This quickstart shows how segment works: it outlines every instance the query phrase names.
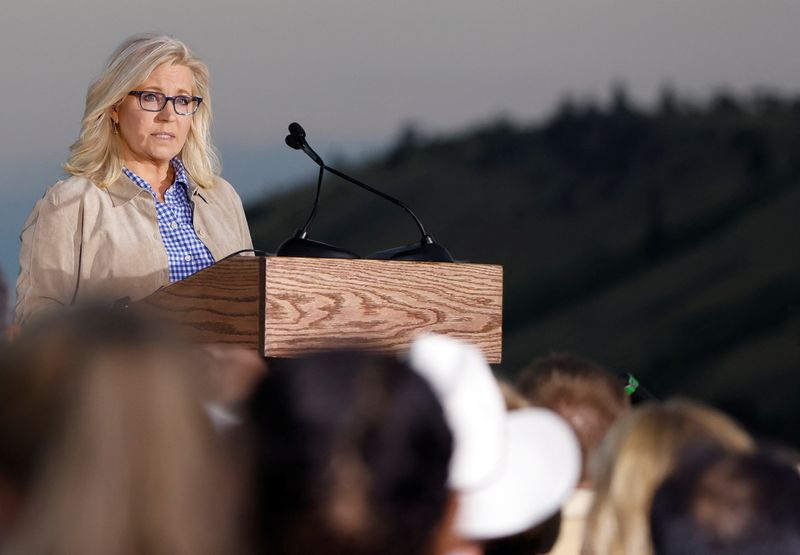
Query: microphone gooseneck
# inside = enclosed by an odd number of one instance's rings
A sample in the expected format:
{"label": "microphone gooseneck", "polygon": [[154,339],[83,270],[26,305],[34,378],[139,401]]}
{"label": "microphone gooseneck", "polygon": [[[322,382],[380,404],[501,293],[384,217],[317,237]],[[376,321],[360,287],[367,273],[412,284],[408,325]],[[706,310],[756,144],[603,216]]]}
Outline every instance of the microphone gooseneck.
{"label": "microphone gooseneck", "polygon": [[285,143],[291,148],[298,150],[302,149],[317,162],[320,167],[318,175],[315,199],[311,212],[303,228],[296,233],[295,237],[299,239],[305,239],[309,228],[316,214],[319,202],[322,182],[325,166],[322,160],[307,144],[305,140],[305,132],[301,125],[297,122],[293,122],[288,126],[289,134],[285,139]]}
{"label": "microphone gooseneck", "polygon": [[312,222],[315,217],[319,203],[322,182],[324,171],[324,167],[320,166],[318,174],[317,184],[314,203],[310,214],[306,222],[301,230],[299,230],[296,236],[303,239],[305,238]]}
{"label": "microphone gooseneck", "polygon": [[405,210],[414,220],[420,232],[423,241],[432,241],[432,239],[427,233],[418,217],[414,214],[412,210],[399,200],[387,194],[353,178],[346,174],[326,165],[319,155],[310,147],[305,139],[306,135],[302,126],[298,122],[293,122],[287,127],[290,134],[286,136],[285,141],[288,146],[296,150],[302,150],[320,166],[322,170],[326,170],[331,173],[343,179],[375,194],[389,201]]}
{"label": "microphone gooseneck", "polygon": [[347,250],[306,239],[308,230],[315,216],[319,202],[323,172],[327,171],[351,183],[383,198],[401,208],[412,217],[421,235],[419,244],[404,246],[375,253],[369,258],[385,259],[418,260],[452,262],[452,257],[444,247],[437,244],[425,230],[423,224],[410,208],[397,199],[325,164],[321,157],[307,144],[305,131],[299,123],[293,121],[288,127],[289,134],[285,139],[286,145],[295,150],[301,150],[320,167],[314,204],[305,225],[295,236],[282,244],[276,254],[288,256],[311,256],[345,258],[354,258],[359,256]]}

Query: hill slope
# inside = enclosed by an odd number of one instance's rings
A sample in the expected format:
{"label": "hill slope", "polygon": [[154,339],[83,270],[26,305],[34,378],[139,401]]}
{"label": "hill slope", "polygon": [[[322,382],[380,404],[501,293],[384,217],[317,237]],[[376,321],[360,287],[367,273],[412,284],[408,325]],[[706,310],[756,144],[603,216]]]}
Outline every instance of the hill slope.
{"label": "hill slope", "polygon": [[[405,201],[458,259],[503,264],[506,274],[504,373],[513,375],[533,356],[556,350],[570,350],[594,357],[612,368],[633,372],[660,395],[684,394],[714,402],[745,418],[752,428],[800,440],[800,240],[800,102],[764,97],[746,102],[721,96],[702,107],[685,107],[673,99],[650,113],[632,109],[622,96],[610,107],[564,105],[547,123],[525,126],[501,120],[448,138],[421,138],[409,130],[386,155],[358,168],[341,168]],[[335,178],[325,177],[320,212],[309,236],[364,253],[416,241],[416,230],[400,210]],[[271,251],[303,224],[313,198],[312,184],[249,207],[248,214],[256,245]]]}

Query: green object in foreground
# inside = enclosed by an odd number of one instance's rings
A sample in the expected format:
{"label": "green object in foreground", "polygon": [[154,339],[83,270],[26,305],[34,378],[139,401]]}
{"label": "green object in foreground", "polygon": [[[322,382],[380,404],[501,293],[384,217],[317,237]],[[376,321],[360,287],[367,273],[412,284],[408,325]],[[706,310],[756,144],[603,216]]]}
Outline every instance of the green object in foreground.
{"label": "green object in foreground", "polygon": [[628,373],[628,382],[624,389],[627,395],[630,396],[634,394],[637,390],[639,386],[639,381],[632,375]]}

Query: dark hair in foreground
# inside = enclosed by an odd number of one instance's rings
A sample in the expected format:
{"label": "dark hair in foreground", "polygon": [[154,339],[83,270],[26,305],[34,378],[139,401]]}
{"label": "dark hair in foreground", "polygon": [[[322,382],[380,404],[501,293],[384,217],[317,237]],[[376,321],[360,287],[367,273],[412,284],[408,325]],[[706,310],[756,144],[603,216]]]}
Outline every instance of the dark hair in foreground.
{"label": "dark hair in foreground", "polygon": [[255,435],[255,509],[252,522],[258,551],[277,555],[292,553],[375,555],[429,553],[448,504],[447,476],[453,441],[439,403],[425,380],[398,360],[355,352],[338,352],[276,362],[251,399],[250,411]]}
{"label": "dark hair in foreground", "polygon": [[717,451],[697,456],[667,479],[657,491],[651,510],[651,526],[654,549],[657,555],[786,555],[800,553],[800,476],[796,469],[764,454],[735,454]]}

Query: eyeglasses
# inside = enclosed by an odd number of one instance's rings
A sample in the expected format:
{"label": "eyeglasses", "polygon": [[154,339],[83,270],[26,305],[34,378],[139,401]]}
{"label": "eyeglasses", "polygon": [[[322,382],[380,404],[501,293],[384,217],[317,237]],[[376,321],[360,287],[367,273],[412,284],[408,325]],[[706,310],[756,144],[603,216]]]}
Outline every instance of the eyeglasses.
{"label": "eyeglasses", "polygon": [[150,91],[130,91],[128,95],[133,95],[138,97],[139,105],[143,110],[151,112],[159,112],[163,110],[169,100],[171,101],[176,114],[181,115],[192,115],[198,110],[203,100],[201,97],[180,95],[176,96],[167,96],[163,93]]}

